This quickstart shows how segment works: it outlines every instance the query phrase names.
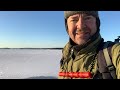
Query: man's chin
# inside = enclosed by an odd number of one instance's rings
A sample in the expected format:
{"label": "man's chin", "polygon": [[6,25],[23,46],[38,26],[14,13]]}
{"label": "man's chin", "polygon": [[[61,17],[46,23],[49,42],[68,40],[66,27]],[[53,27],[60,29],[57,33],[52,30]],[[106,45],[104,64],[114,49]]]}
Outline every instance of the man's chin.
{"label": "man's chin", "polygon": [[82,45],[84,44],[88,41],[86,40],[80,40],[75,42],[77,43],[75,44]]}
{"label": "man's chin", "polygon": [[88,33],[86,34],[84,34],[76,35],[76,39],[87,40],[90,36],[90,34]]}

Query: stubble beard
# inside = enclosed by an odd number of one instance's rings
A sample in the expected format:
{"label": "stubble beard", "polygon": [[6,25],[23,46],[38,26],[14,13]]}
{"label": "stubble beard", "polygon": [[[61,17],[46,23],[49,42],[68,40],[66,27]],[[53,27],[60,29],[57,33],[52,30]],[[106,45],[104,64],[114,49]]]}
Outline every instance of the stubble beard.
{"label": "stubble beard", "polygon": [[74,39],[76,40],[74,40],[76,44],[81,45],[85,44],[89,39],[91,37],[90,32],[91,31],[87,29],[83,29],[81,30],[76,30],[76,32],[74,34]]}

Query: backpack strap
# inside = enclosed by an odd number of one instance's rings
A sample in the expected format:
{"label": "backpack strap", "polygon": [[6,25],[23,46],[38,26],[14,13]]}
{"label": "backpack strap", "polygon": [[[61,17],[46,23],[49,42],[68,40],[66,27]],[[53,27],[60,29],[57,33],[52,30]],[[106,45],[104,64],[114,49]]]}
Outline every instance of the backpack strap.
{"label": "backpack strap", "polygon": [[98,54],[98,61],[99,71],[102,75],[103,79],[116,79],[116,71],[111,59],[111,49],[114,43],[113,43],[109,41],[104,43],[102,44],[104,45],[102,45],[100,50]]}
{"label": "backpack strap", "polygon": [[103,50],[104,56],[106,61],[107,67],[113,79],[116,79],[116,75],[115,68],[109,55],[110,55],[108,51],[108,50],[112,51],[110,50],[112,47],[109,49],[106,47],[108,46],[110,42],[108,41],[105,45]]}

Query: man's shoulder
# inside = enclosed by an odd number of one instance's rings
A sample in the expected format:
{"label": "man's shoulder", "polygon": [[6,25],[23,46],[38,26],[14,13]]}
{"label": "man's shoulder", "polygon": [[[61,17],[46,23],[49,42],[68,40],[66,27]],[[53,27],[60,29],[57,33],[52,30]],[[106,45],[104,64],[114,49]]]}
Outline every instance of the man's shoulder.
{"label": "man's shoulder", "polygon": [[70,45],[68,41],[63,48],[62,52],[63,51],[65,51],[69,49],[70,47]]}
{"label": "man's shoulder", "polygon": [[67,44],[63,47],[62,52],[64,58],[67,58],[68,54],[69,56],[70,47],[69,43],[70,42],[66,43]]}
{"label": "man's shoulder", "polygon": [[115,47],[119,45],[120,45],[120,43],[118,42],[109,41],[105,41],[104,43],[103,41],[103,46],[107,44],[108,44],[108,47],[113,47],[114,46]]}
{"label": "man's shoulder", "polygon": [[104,45],[106,43],[112,44],[115,44],[115,42],[111,41],[104,41]]}
{"label": "man's shoulder", "polygon": [[115,43],[112,48],[112,50],[120,50],[120,42],[116,43]]}
{"label": "man's shoulder", "polygon": [[62,50],[62,53],[64,57],[68,54],[69,48],[69,43],[66,43]]}
{"label": "man's shoulder", "polygon": [[120,50],[120,42],[107,41],[103,42],[101,47],[103,48],[99,50],[103,50],[107,48],[108,52],[111,53],[118,51],[117,52]]}

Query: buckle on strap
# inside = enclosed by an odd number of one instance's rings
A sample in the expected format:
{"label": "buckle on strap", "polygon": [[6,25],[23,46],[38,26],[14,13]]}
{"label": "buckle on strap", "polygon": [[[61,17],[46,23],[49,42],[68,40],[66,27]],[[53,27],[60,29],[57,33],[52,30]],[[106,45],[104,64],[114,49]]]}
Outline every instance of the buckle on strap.
{"label": "buckle on strap", "polygon": [[112,65],[106,67],[110,70],[108,71],[111,71],[115,70],[115,67]]}

